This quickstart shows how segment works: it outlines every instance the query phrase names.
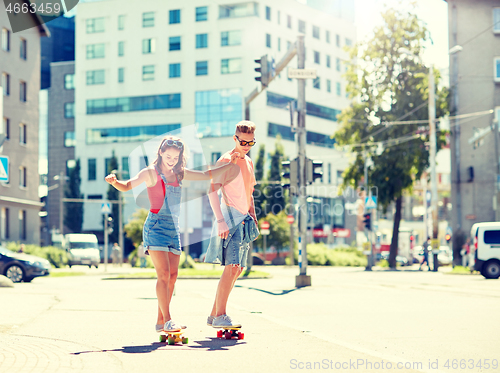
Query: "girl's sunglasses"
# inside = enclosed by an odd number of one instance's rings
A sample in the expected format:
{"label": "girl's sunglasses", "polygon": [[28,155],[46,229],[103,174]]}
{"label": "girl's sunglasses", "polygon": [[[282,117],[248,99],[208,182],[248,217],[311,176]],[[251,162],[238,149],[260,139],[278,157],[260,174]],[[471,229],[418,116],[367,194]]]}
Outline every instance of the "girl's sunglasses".
{"label": "girl's sunglasses", "polygon": [[254,146],[256,143],[255,139],[251,141],[247,141],[241,140],[239,138],[236,134],[235,136],[238,140],[241,146]]}
{"label": "girl's sunglasses", "polygon": [[165,139],[167,140],[164,140],[161,146],[162,149],[165,143],[166,143],[167,146],[174,146],[180,149],[184,148],[183,147],[183,143],[181,141],[169,139]]}

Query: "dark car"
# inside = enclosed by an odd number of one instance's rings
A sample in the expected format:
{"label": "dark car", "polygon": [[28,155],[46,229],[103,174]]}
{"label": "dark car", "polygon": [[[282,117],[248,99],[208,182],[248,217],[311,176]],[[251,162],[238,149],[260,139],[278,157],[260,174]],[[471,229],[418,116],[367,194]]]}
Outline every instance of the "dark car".
{"label": "dark car", "polygon": [[16,253],[0,246],[0,274],[7,277],[14,282],[30,282],[36,277],[49,275],[51,266],[48,260],[36,256],[20,253]]}

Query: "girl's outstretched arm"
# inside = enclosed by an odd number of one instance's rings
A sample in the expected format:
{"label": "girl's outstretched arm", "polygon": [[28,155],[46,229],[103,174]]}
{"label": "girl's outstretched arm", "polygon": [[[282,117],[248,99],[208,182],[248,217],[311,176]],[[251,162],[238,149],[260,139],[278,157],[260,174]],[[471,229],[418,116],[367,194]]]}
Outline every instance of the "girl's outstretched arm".
{"label": "girl's outstretched arm", "polygon": [[205,171],[197,171],[185,169],[184,179],[187,180],[199,181],[200,180],[219,179],[223,174],[227,173],[225,179],[228,180],[233,180],[239,174],[240,170],[236,163],[240,153],[234,152],[231,154],[231,158],[230,162],[219,162],[218,165],[212,168]]}
{"label": "girl's outstretched arm", "polygon": [[122,192],[128,191],[146,181],[148,187],[154,186],[156,182],[155,171],[150,168],[144,168],[134,177],[126,181],[118,180],[117,179],[115,174],[110,174],[105,177],[105,181],[110,184],[118,190]]}

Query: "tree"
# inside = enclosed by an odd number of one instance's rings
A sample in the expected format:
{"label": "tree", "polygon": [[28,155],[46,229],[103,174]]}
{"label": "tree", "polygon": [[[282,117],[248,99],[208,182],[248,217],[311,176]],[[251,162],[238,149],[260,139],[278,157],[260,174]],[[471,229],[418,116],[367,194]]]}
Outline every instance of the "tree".
{"label": "tree", "polygon": [[[382,13],[384,24],[374,30],[374,37],[365,43],[357,45],[350,50],[350,60],[347,64],[347,92],[354,102],[339,115],[340,128],[335,135],[338,145],[350,145],[355,157],[354,161],[345,172],[344,185],[356,187],[363,177],[365,157],[371,157],[373,164],[368,171],[370,185],[377,186],[378,202],[385,213],[391,204],[395,203],[395,214],[389,260],[390,267],[395,268],[398,243],[399,224],[401,219],[402,196],[405,191],[411,190],[414,180],[418,180],[429,166],[429,152],[426,144],[429,140],[429,126],[424,123],[393,125],[387,122],[395,121],[428,120],[428,68],[420,62],[423,45],[429,36],[426,28],[421,20],[412,12],[405,13],[395,9],[388,9]],[[444,116],[448,111],[448,89],[439,87],[436,96],[436,117]],[[444,131],[438,131],[438,149],[444,141]],[[440,80],[439,72],[435,70],[436,88]],[[402,48],[409,51],[403,53]]]}
{"label": "tree", "polygon": [[254,200],[257,220],[266,215],[264,214],[266,202],[263,193],[265,191],[266,185],[264,178],[264,170],[266,154],[265,151],[265,146],[263,143],[259,148],[259,152],[255,166],[255,177],[257,181],[254,192]]}
{"label": "tree", "polygon": [[283,188],[281,185],[282,163],[284,159],[284,149],[279,136],[275,144],[275,151],[271,155],[271,163],[268,176],[269,184],[266,195],[267,201],[266,212],[277,214],[281,212],[285,207],[285,193]]}
{"label": "tree", "polygon": [[[119,207],[117,203],[113,203],[112,206],[113,228],[113,232],[110,235],[110,243],[118,242],[119,232]],[[107,194],[107,199],[110,201],[118,201],[121,197],[120,193],[116,188],[109,184]],[[107,164],[107,174],[109,174],[113,171],[118,169],[118,161],[116,156],[114,150],[112,152],[112,156],[110,160]]]}
{"label": "tree", "polygon": [[[73,233],[80,233],[82,229],[84,208],[83,203],[77,202],[66,202],[64,205],[64,225]],[[77,160],[75,166],[69,170],[69,179],[67,183],[65,183],[64,190],[64,194],[65,198],[81,199],[84,197],[80,192],[81,179],[80,176],[80,160]]]}
{"label": "tree", "polygon": [[147,209],[137,209],[132,215],[133,218],[124,226],[124,230],[127,236],[133,243],[136,248],[143,241],[142,235],[143,227],[147,217],[148,213]]}
{"label": "tree", "polygon": [[[287,221],[287,215],[285,211],[281,211],[281,212],[277,214],[269,213],[266,217],[259,219],[259,226],[262,221],[267,221],[270,225],[270,233],[266,239],[266,244],[268,247],[273,246],[276,248],[278,256],[280,251],[284,247],[290,245],[290,229],[289,225]],[[256,245],[263,248],[263,236],[259,234],[259,236],[255,242]]]}

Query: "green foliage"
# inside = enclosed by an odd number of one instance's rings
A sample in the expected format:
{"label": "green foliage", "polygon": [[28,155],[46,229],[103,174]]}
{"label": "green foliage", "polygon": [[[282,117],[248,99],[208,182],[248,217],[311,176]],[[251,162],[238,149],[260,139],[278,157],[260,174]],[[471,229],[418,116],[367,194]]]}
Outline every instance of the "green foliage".
{"label": "green foliage", "polygon": [[[366,257],[356,248],[346,246],[341,248],[329,249],[324,243],[320,243],[316,244],[311,244],[307,245],[307,249],[308,265],[335,266],[348,266],[363,267],[367,265]],[[298,249],[294,251],[295,261],[298,261]]]}
{"label": "green foliage", "polygon": [[268,176],[268,180],[276,183],[270,183],[267,189],[267,193],[268,197],[266,202],[268,206],[266,212],[271,212],[278,215],[285,207],[285,192],[281,186],[282,162],[284,159],[284,148],[280,140],[279,135],[275,145],[275,151],[271,155],[271,164]]}
{"label": "green foliage", "polygon": [[[259,226],[262,221],[268,221],[270,225],[270,233],[266,239],[266,243],[267,247],[274,246],[278,252],[284,248],[282,247],[288,247],[290,243],[290,227],[287,221],[287,215],[285,211],[281,211],[278,215],[271,213],[264,217],[259,220]],[[259,234],[259,236],[255,242],[255,245],[262,249],[263,247],[263,236]]]}
{"label": "green foliage", "polygon": [[129,222],[124,226],[124,230],[127,236],[132,242],[135,247],[138,247],[142,241],[142,232],[144,224],[148,214],[148,211],[144,209],[137,209],[132,215],[133,218],[129,220]]}
{"label": "green foliage", "polygon": [[[35,245],[24,245],[24,253],[27,254],[36,256],[45,259],[49,261],[53,267],[57,268],[61,268],[66,266],[68,262],[67,254],[66,251],[56,247],[50,246],[42,247]],[[7,249],[14,252],[18,252],[21,245],[15,242],[11,242],[6,245]]]}
{"label": "green foliage", "polygon": [[[109,239],[111,243],[118,242],[119,230],[119,208],[118,204],[114,203],[112,205],[112,213],[111,215],[113,219],[113,231],[110,235]],[[121,196],[119,191],[110,184],[108,184],[107,199],[110,201],[118,201]],[[112,156],[109,163],[107,164],[107,168],[106,173],[109,174],[113,171],[117,172],[119,167],[117,158],[113,149]]]}
{"label": "green foliage", "polygon": [[264,170],[266,154],[265,151],[265,144],[260,145],[260,146],[255,167],[255,177],[258,183],[255,187],[254,194],[254,199],[255,209],[257,220],[264,216],[265,206],[266,202],[265,197],[263,193],[266,187],[266,183],[264,181]]}
{"label": "green foliage", "polygon": [[[188,256],[187,264],[186,261],[186,257],[185,252],[182,252],[180,257],[179,264],[179,268],[195,268],[195,263],[191,256]],[[138,258],[137,251],[139,249],[135,249],[129,254],[128,259],[128,261],[132,267],[140,267],[140,259]],[[146,268],[154,268],[154,264],[149,255],[146,255]]]}
{"label": "green foliage", "polygon": [[[82,228],[83,221],[84,205],[83,203],[75,202],[66,202],[64,205],[64,224],[72,233],[80,233]],[[80,192],[81,179],[80,174],[80,160],[78,159],[74,168],[70,169],[69,176],[69,181],[65,185],[64,194],[66,198],[82,199],[84,197]]]}

